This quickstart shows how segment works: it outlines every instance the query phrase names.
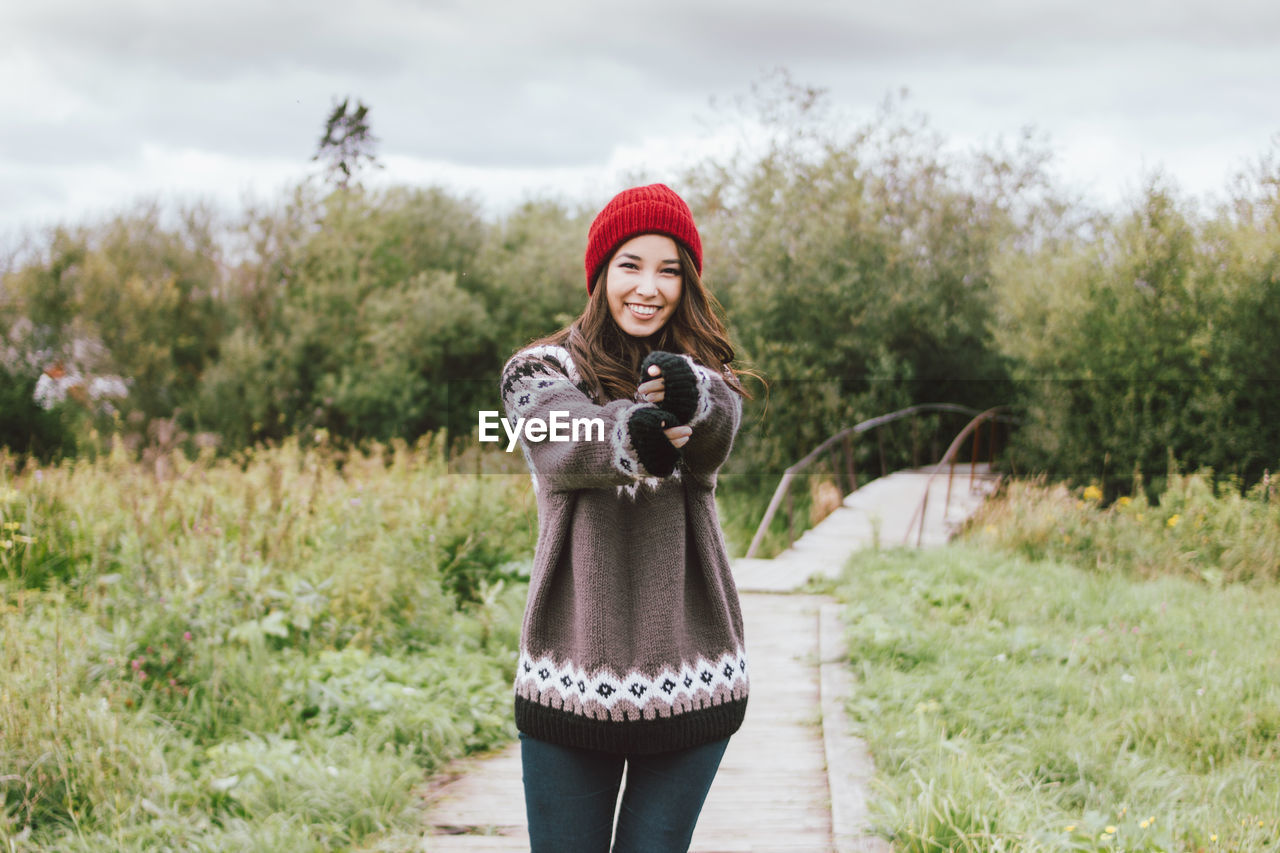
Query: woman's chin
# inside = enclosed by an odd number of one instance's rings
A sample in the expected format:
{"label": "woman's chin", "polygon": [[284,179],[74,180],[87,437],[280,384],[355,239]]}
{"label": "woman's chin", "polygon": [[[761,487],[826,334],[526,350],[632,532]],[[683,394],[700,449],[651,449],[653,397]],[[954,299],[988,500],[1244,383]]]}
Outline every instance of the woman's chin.
{"label": "woman's chin", "polygon": [[627,323],[625,324],[618,324],[622,331],[632,337],[643,339],[649,338],[661,331],[665,324],[647,324]]}

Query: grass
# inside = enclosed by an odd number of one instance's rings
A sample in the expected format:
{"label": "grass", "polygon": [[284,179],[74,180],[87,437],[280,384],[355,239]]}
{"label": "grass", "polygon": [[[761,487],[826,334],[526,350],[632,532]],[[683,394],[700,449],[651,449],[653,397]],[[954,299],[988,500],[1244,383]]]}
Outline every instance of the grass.
{"label": "grass", "polygon": [[1214,587],[1182,577],[1140,578],[1022,557],[970,542],[939,551],[867,553],[854,558],[837,593],[846,604],[851,664],[859,682],[849,708],[878,765],[876,804],[879,831],[900,851],[987,850],[1280,850],[1280,627],[1280,589],[1263,585]]}
{"label": "grass", "polygon": [[236,459],[166,457],[141,465],[120,452],[43,469],[19,469],[14,459],[0,457],[0,846],[7,850],[342,850],[419,828],[413,788],[446,760],[511,739],[510,690],[523,589],[519,571],[533,549],[536,515],[526,477],[450,475],[438,445],[384,447],[363,454],[332,451],[321,442],[255,450]]}
{"label": "grass", "polygon": [[1076,490],[1036,481],[1013,481],[999,500],[989,501],[972,520],[965,538],[1033,559],[1054,559],[1106,571],[1116,571],[1135,577],[1181,576],[1198,579],[1214,586],[1236,583],[1280,582],[1280,497],[1271,476],[1244,492],[1231,480],[1215,482],[1211,470],[1183,476],[1172,470],[1156,503],[1148,502],[1142,489],[1135,488],[1136,497],[1122,497],[1107,506],[1101,504],[1102,492],[1096,485]]}

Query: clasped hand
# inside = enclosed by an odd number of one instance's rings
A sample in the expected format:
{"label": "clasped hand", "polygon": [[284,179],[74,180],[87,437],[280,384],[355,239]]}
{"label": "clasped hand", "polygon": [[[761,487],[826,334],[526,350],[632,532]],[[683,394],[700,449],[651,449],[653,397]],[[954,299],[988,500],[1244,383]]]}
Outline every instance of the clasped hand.
{"label": "clasped hand", "polygon": [[[665,398],[665,382],[662,376],[660,367],[655,364],[649,366],[647,373],[654,378],[646,380],[639,385],[637,390],[642,399],[655,404],[661,404]],[[692,433],[692,428],[685,425],[666,428],[662,431],[674,447],[679,448],[687,443]]]}

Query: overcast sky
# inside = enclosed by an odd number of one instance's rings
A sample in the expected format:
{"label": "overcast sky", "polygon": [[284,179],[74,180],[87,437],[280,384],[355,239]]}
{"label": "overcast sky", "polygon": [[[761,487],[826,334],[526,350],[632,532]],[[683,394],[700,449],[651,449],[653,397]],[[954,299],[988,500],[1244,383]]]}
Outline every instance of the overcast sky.
{"label": "overcast sky", "polygon": [[146,195],[168,199],[206,197],[237,210],[246,197],[273,198],[290,182],[319,170],[310,160],[334,97],[352,95],[368,103],[387,182],[432,183],[474,193],[494,213],[525,197],[554,192],[569,198],[604,198],[621,187],[625,170],[644,168],[661,179],[717,145],[710,101],[742,95],[770,69],[785,65],[796,82],[828,89],[833,108],[865,120],[890,91],[910,90],[909,104],[958,147],[1014,137],[1029,124],[1047,137],[1059,174],[1102,204],[1131,194],[1150,170],[1160,167],[1191,195],[1221,194],[1230,176],[1268,151],[1280,128],[1280,4],[1272,0],[1079,0],[1039,3],[1022,0],[897,0],[873,3],[846,0],[590,2],[586,0],[470,2],[287,0],[0,0],[0,233],[99,216]]}

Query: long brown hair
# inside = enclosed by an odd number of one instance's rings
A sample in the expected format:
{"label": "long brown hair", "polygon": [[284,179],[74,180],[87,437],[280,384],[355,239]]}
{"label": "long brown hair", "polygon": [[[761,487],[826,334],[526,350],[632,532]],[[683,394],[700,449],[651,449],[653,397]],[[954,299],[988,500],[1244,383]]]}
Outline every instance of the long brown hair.
{"label": "long brown hair", "polygon": [[660,350],[688,355],[696,362],[718,372],[725,369],[733,380],[727,384],[740,395],[750,398],[741,381],[741,376],[754,374],[736,369],[732,364],[735,354],[720,316],[724,309],[706,288],[688,250],[676,241],[682,276],[682,295],[670,320],[655,334],[647,338],[635,338],[618,327],[609,308],[606,291],[607,272],[613,256],[603,265],[583,313],[566,327],[531,344],[560,346],[568,350],[580,374],[600,402],[633,397],[639,383],[640,364],[650,351]]}

